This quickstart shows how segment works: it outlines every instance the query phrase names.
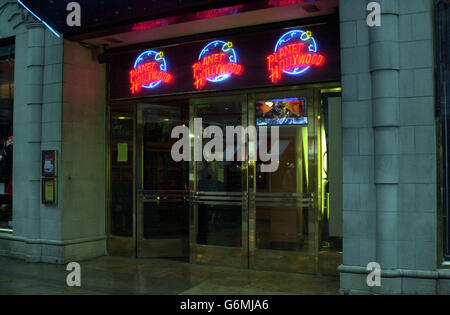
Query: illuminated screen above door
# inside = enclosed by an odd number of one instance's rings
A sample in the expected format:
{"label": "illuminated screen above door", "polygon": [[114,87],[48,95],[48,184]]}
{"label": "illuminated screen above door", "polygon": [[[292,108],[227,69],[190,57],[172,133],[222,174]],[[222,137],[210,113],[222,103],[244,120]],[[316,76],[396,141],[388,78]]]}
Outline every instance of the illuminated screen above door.
{"label": "illuminated screen above door", "polygon": [[306,98],[287,98],[285,99],[276,99],[261,101],[257,101],[255,105],[256,123],[257,126],[293,125],[306,125],[308,121],[306,111]]}

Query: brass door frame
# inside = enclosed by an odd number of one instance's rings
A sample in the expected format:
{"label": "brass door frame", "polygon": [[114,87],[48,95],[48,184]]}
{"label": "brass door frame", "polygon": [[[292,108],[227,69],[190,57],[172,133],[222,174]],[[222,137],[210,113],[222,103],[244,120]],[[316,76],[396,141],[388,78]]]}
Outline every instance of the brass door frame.
{"label": "brass door frame", "polygon": [[[248,213],[247,190],[247,160],[243,161],[241,165],[242,169],[241,177],[243,190],[241,193],[221,192],[208,193],[204,192],[198,192],[197,181],[197,164],[195,157],[194,139],[192,137],[190,145],[192,161],[190,163],[190,173],[189,177],[191,194],[190,221],[190,261],[193,263],[200,263],[231,266],[235,267],[248,268]],[[200,203],[209,204],[218,204],[241,205],[242,231],[242,247],[237,247],[215,246],[198,244],[197,240],[198,232],[198,206]],[[195,135],[194,126],[195,106],[206,103],[223,103],[228,101],[241,103],[241,121],[243,128],[247,127],[247,94],[236,94],[238,95],[211,97],[191,99],[190,101],[189,122],[190,134]],[[242,142],[247,146],[247,140]]]}
{"label": "brass door frame", "polygon": [[[221,198],[215,196],[216,200],[208,200],[212,202],[242,204],[242,248],[202,245],[197,244],[198,219],[198,202],[203,202],[195,194],[197,190],[196,166],[195,161],[190,163],[190,187],[194,187],[191,197],[190,228],[190,262],[224,265],[246,268],[314,273],[318,272],[319,242],[318,199],[313,197],[318,195],[317,176],[317,124],[317,119],[320,109],[318,103],[320,99],[312,88],[286,90],[235,95],[192,99],[190,103],[190,133],[194,134],[193,118],[195,117],[195,106],[202,103],[218,101],[242,99],[242,124],[245,129],[250,125],[255,126],[255,101],[267,99],[295,97],[305,97],[307,101],[308,125],[302,128],[308,128],[309,149],[308,156],[308,193],[301,196],[297,194],[287,193],[283,196],[263,197],[256,194],[256,183],[255,178],[256,170],[255,163],[249,160],[247,155],[246,160],[242,165],[243,190],[239,202],[237,196],[223,194]],[[281,197],[308,209],[313,225],[308,239],[313,244],[307,254],[301,252],[260,249],[256,249],[256,203],[262,198],[276,205],[283,206],[287,203],[275,203]],[[250,144],[247,137],[244,142],[250,155],[250,150],[256,150],[256,143]],[[194,157],[194,142],[191,137],[191,156]]]}
{"label": "brass door frame", "polygon": [[[266,96],[270,98],[275,98],[280,95],[287,96],[300,97],[303,90],[313,94],[313,106],[308,106],[308,112],[309,124],[313,121],[316,129],[314,139],[314,158],[317,154],[317,117],[320,113],[320,91],[326,88],[332,88],[341,86],[336,82],[292,86],[229,92],[197,94],[191,96],[198,100],[233,98],[243,98],[242,124],[249,123],[252,115],[245,111],[254,111],[254,107],[250,106],[256,96],[260,98]],[[138,210],[140,202],[139,200],[138,185],[142,178],[139,169],[142,150],[138,141],[140,137],[137,133],[142,133],[142,112],[138,105],[134,112],[134,145],[133,164],[135,184],[134,186],[133,237],[122,237],[110,235],[110,215],[107,211],[108,248],[108,252],[114,255],[134,256],[138,253],[139,239],[137,231],[142,218],[138,216],[139,212],[142,216],[142,209]],[[243,197],[243,204],[247,203],[246,215],[242,215],[243,221],[243,227],[247,225],[247,242],[243,241],[243,246],[247,246],[248,250],[247,258],[235,259],[233,266],[258,268],[258,264],[254,264],[255,253],[264,255],[278,257],[278,251],[255,250],[254,225],[254,216],[255,212],[250,203],[247,192],[251,190],[250,185]],[[191,237],[197,226],[195,204],[190,204],[190,248],[191,262],[198,262],[225,265],[223,256],[228,259],[233,252],[233,248],[224,247],[222,256],[216,259],[206,259],[207,255],[215,252],[216,246],[192,245],[195,238]],[[186,99],[187,95],[174,95],[169,96],[111,102],[118,105],[132,103],[145,102],[147,107],[151,107],[151,104],[179,99]],[[318,267],[320,222],[316,220],[315,250],[316,254],[313,260],[315,266],[313,272],[321,271]],[[311,175],[318,172],[316,162],[311,163],[311,151],[309,168],[310,176],[310,185],[317,187],[317,176]],[[289,262],[296,266],[296,272],[303,271],[303,264],[294,258],[289,259],[289,253],[285,255]],[[247,173],[246,178],[252,173],[254,165],[246,161],[243,166]],[[190,163],[190,185],[196,182],[195,177],[194,166]],[[318,214],[318,199],[313,197],[313,206]],[[110,176],[107,180],[108,188],[108,205],[110,201]],[[189,119],[192,120],[193,114],[193,106],[191,98]],[[108,129],[111,119],[111,107],[108,107]],[[137,116],[141,114],[141,123],[138,127]],[[108,165],[111,163],[110,150],[108,150]],[[192,259],[197,254],[204,257],[201,259]],[[312,138],[309,130],[313,126],[308,126],[309,137]],[[247,180],[248,185],[252,184],[251,180]],[[317,197],[316,188],[312,189]],[[246,216],[250,219],[244,223]],[[106,136],[110,137],[109,129]],[[268,269],[263,266],[259,266],[263,269]],[[190,147],[193,148],[193,142]]]}
{"label": "brass door frame", "polygon": [[[283,91],[249,94],[248,108],[249,113],[248,118],[249,120],[248,125],[256,125],[255,118],[255,107],[256,101],[260,101],[281,98],[296,98],[305,97],[307,101],[307,109],[308,125],[301,128],[308,128],[308,139],[310,143],[308,146],[308,190],[306,194],[288,193],[275,193],[269,194],[256,192],[256,167],[255,163],[249,163],[249,237],[250,241],[249,246],[249,258],[250,268],[257,269],[287,271],[314,273],[318,271],[318,235],[317,204],[315,196],[317,196],[317,170],[316,164],[317,146],[317,112],[319,109],[315,93],[313,89],[296,89]],[[260,249],[256,248],[256,207],[258,202],[269,203],[275,206],[297,205],[308,209],[309,215],[314,216],[309,220],[313,220],[314,225],[313,230],[309,232],[309,242],[314,243],[307,254],[296,251],[288,251],[264,249]],[[249,147],[249,150],[256,150],[256,144]],[[280,202],[281,198],[285,201]]]}
{"label": "brass door frame", "polygon": [[[341,215],[341,230],[342,228],[342,100],[340,94],[341,88],[333,88],[331,89],[324,89],[316,90],[317,97],[322,100],[323,94],[336,93],[336,95],[328,98],[328,130],[327,157],[331,157],[334,163],[329,163],[328,168],[328,180],[330,197],[328,201],[327,207],[333,204],[329,211],[333,211],[335,215]],[[321,274],[339,276],[338,266],[342,264],[342,251],[334,250],[329,251],[321,249],[323,226],[324,219],[321,210],[322,206],[320,203],[322,198],[318,198],[319,236],[319,258],[318,256],[319,267],[318,272]],[[325,162],[322,151],[318,165],[318,183],[323,178],[319,178]],[[320,119],[318,129],[319,131],[324,123],[324,119]],[[332,146],[331,134],[333,134],[333,139],[334,151]],[[321,143],[318,143],[318,148],[322,147]],[[320,186],[320,189],[325,190],[325,188]],[[319,115],[323,116],[320,111]],[[321,137],[317,138],[322,141]],[[334,207],[337,203],[339,206]],[[341,232],[341,240],[342,238],[342,230]]]}
{"label": "brass door frame", "polygon": [[[137,257],[175,257],[186,256],[189,254],[188,241],[182,238],[166,239],[146,239],[144,236],[144,204],[158,202],[159,196],[149,193],[144,190],[144,133],[143,135],[144,127],[143,114],[146,109],[154,108],[155,103],[137,103],[136,136],[136,178],[135,182],[136,200],[136,221],[135,225],[136,231],[136,253]],[[189,202],[185,197],[175,193],[170,197],[183,199],[183,202]]]}
{"label": "brass door frame", "polygon": [[[107,112],[107,129],[106,133],[107,137],[107,164],[106,181],[107,193],[106,200],[107,198],[106,221],[106,230],[108,235],[107,244],[107,252],[112,255],[132,257],[136,257],[136,206],[136,189],[135,181],[136,175],[136,153],[133,149],[132,161],[133,177],[133,185],[132,216],[132,236],[121,236],[113,235],[111,231],[111,216],[110,212],[112,207],[112,200],[111,183],[112,185],[111,174],[112,159],[111,152],[111,123],[113,116],[114,108],[108,105]],[[136,111],[134,107],[130,116],[133,121],[133,140],[132,144],[134,149],[136,146]]]}

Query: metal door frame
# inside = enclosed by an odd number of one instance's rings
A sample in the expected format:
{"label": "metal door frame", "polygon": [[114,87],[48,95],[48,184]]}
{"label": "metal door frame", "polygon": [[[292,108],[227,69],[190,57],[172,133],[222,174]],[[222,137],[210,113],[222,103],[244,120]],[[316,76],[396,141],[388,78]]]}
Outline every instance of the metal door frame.
{"label": "metal door frame", "polygon": [[[307,101],[306,105],[307,109],[308,125],[301,128],[308,128],[308,182],[307,193],[303,194],[291,193],[274,193],[269,195],[256,192],[256,167],[255,163],[249,163],[249,237],[250,241],[249,248],[249,264],[252,269],[272,270],[313,273],[318,271],[319,236],[318,207],[316,198],[317,192],[317,135],[318,100],[312,88],[301,88],[293,90],[277,91],[270,92],[249,94],[248,99],[249,125],[255,125],[255,101],[282,98],[296,98],[305,97]],[[259,202],[282,206],[287,205],[296,205],[306,209],[312,217],[314,227],[313,231],[309,231],[309,241],[312,245],[308,253],[296,251],[263,249],[256,248],[256,207]],[[256,150],[256,145],[249,146],[249,150]],[[285,199],[281,203],[279,199]]]}
{"label": "metal door frame", "polygon": [[[308,114],[309,122],[308,129],[309,137],[314,143],[314,154],[309,153],[310,159],[309,171],[310,183],[310,191],[317,193],[317,169],[315,169],[316,162],[311,160],[311,156],[317,155],[317,117],[320,113],[320,91],[326,88],[339,86],[339,83],[321,83],[301,86],[293,86],[273,88],[266,92],[262,89],[228,92],[224,92],[219,94],[195,95],[190,99],[189,122],[193,117],[193,100],[218,100],[226,98],[242,98],[242,124],[246,126],[251,123],[252,116],[248,112],[254,110],[255,97],[260,98],[266,96],[270,98],[293,96],[301,98],[303,91],[312,96],[308,96]],[[134,140],[135,148],[133,156],[135,180],[134,191],[135,208],[133,222],[134,228],[133,237],[124,239],[134,242],[136,256],[139,257],[139,244],[142,237],[139,225],[142,221],[142,208],[138,191],[142,178],[141,169],[142,171],[142,112],[144,107],[151,107],[152,104],[180,98],[187,99],[187,96],[175,96],[140,100],[146,105],[139,104],[135,108],[135,135]],[[247,247],[247,256],[236,260],[231,265],[245,268],[266,269],[273,269],[269,266],[259,266],[255,261],[255,255],[260,251],[255,248],[255,229],[254,220],[255,210],[251,204],[248,193],[252,188],[253,183],[248,178],[254,170],[254,165],[247,161],[243,163],[243,168],[246,172],[248,186],[244,183],[246,190],[242,197],[243,203],[247,208],[242,217],[243,221],[243,231],[245,226],[247,233],[243,233],[242,251]],[[195,262],[225,265],[223,256],[216,259],[192,259],[196,255],[200,256],[214,251],[215,246],[195,245],[195,240],[192,236],[197,226],[195,205],[191,204],[189,212],[190,220],[189,227],[190,241],[190,252],[191,262]],[[296,272],[319,272],[318,266],[319,254],[320,221],[316,220],[315,252],[317,253],[313,259],[315,268],[299,268],[300,264],[293,262]],[[190,186],[195,182],[194,165],[190,162],[189,173]],[[313,198],[312,205],[318,213],[318,198]],[[117,237],[110,235],[108,245],[110,249],[113,241],[117,241]],[[228,260],[229,254],[233,252],[233,248],[225,254]],[[278,254],[264,251],[268,254]],[[193,151],[193,142],[190,147]]]}
{"label": "metal door frame", "polygon": [[[243,175],[242,173],[243,189],[242,194],[197,194],[197,183],[195,161],[190,163],[190,185],[193,192],[191,196],[190,225],[190,260],[194,263],[200,263],[226,265],[237,267],[257,269],[264,269],[314,273],[318,271],[319,244],[319,233],[318,208],[317,199],[312,197],[317,195],[317,119],[319,112],[318,99],[312,88],[253,93],[244,93],[233,96],[224,96],[190,99],[190,133],[194,134],[193,118],[195,117],[195,105],[207,102],[242,99],[242,124],[245,129],[249,125],[255,125],[255,101],[259,100],[292,97],[303,97],[307,98],[308,125],[303,128],[308,128],[308,138],[310,142],[308,156],[308,171],[309,175],[308,194],[300,196],[296,194],[287,193],[282,195],[294,204],[308,208],[314,222],[314,227],[310,233],[310,241],[313,245],[308,255],[295,251],[288,251],[260,249],[256,249],[256,203],[263,197],[263,202],[272,201],[267,196],[260,196],[256,195],[255,175],[256,170],[255,163],[249,160],[248,155],[242,165]],[[242,204],[242,247],[238,248],[206,245],[197,245],[198,217],[198,202],[229,204]],[[249,152],[256,149],[256,144],[250,145],[247,136],[244,142]],[[195,152],[193,139],[191,137],[191,156],[194,157]],[[280,263],[280,259],[287,263]]]}
{"label": "metal door frame", "polygon": [[[159,105],[160,104],[148,102],[150,103],[137,103],[136,138],[136,178],[135,182],[136,200],[136,221],[135,225],[136,231],[136,255],[138,258],[143,257],[160,257],[158,258],[169,257],[188,256],[189,252],[188,246],[189,242],[183,238],[165,239],[146,239],[144,236],[144,204],[159,202],[161,196],[144,190],[144,142],[144,128],[143,113],[146,109],[155,108],[151,106]],[[185,202],[190,202],[185,195],[181,195],[176,192],[173,192],[165,197],[176,198]]]}
{"label": "metal door frame", "polygon": [[112,164],[112,157],[111,150],[112,146],[111,141],[111,123],[115,110],[115,109],[108,105],[107,112],[107,120],[108,118],[107,127],[107,162],[106,183],[107,193],[106,223],[106,230],[108,235],[107,244],[107,252],[112,255],[136,257],[136,213],[135,209],[136,203],[136,185],[135,181],[136,175],[136,153],[134,149],[136,146],[136,118],[135,120],[136,112],[134,107],[128,116],[133,120],[132,141],[133,150],[132,159],[133,188],[132,207],[132,236],[118,236],[111,233],[112,228],[111,226],[112,222],[111,213],[110,213],[112,206],[112,194],[111,190],[112,178],[111,170]]}
{"label": "metal door frame", "polygon": [[[200,263],[231,266],[235,267],[248,268],[248,228],[247,175],[247,159],[242,162],[242,171],[241,176],[243,192],[241,193],[224,192],[218,193],[197,192],[197,174],[196,169],[194,140],[192,137],[190,146],[192,160],[190,163],[190,173],[189,177],[191,194],[190,221],[190,261],[193,263]],[[241,231],[242,237],[242,247],[233,247],[206,245],[202,245],[197,243],[198,225],[198,203],[209,204],[218,204],[241,205],[241,211],[242,227]],[[195,106],[204,103],[213,103],[230,101],[235,102],[237,101],[241,103],[241,122],[243,127],[247,128],[247,94],[243,93],[242,94],[190,99],[189,123],[190,133],[195,135],[194,128]],[[243,143],[247,144],[247,139]]]}

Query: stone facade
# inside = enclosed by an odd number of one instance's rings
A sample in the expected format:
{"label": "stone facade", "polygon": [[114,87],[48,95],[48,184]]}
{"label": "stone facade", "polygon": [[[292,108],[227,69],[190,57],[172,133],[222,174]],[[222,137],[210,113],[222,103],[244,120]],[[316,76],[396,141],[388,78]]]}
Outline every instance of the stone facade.
{"label": "stone facade", "polygon": [[[16,1],[0,1],[0,38],[15,37],[15,66],[13,184],[13,234],[0,233],[0,254],[22,258],[28,261],[39,262],[61,263],[100,256],[106,254],[105,217],[105,198],[106,146],[105,127],[106,107],[104,66],[99,65],[89,49],[77,44],[60,39],[20,7]],[[42,205],[41,200],[41,150],[57,150],[59,154],[58,192],[58,201],[56,205]]]}
{"label": "stone facade", "polygon": [[[434,69],[434,27],[433,18],[434,2],[430,0],[379,0],[382,10],[381,27],[368,27],[366,20],[366,2],[359,0],[340,1],[343,120],[343,230],[343,264],[340,268],[341,274],[341,293],[416,294],[450,293],[445,287],[450,275],[450,270],[439,269],[440,264],[437,260],[436,171],[436,151]],[[380,287],[369,288],[366,283],[367,272],[366,267],[369,262],[378,262],[382,270],[382,283]]]}
{"label": "stone facade", "polygon": [[[437,254],[436,155],[434,60],[434,2],[430,0],[378,0],[382,7],[381,26],[369,28],[366,22],[366,0],[340,0],[343,151],[343,263],[340,267],[341,294],[450,294],[450,270],[442,268]],[[31,17],[13,1],[0,0],[0,38],[15,37],[14,156],[14,229],[12,234],[0,234],[0,254],[23,258],[29,261],[60,263],[106,255],[106,82],[105,66],[98,63],[91,49],[76,43],[60,39]],[[58,201],[56,206],[41,205],[40,178],[41,150],[59,150]],[[382,269],[381,287],[369,288],[366,283],[368,262],[378,262]]]}

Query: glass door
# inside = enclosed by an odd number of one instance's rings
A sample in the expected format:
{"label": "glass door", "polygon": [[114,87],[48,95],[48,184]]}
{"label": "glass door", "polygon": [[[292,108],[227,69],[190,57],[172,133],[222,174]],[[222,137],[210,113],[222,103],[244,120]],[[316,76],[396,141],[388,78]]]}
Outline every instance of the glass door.
{"label": "glass door", "polygon": [[[238,141],[245,144],[245,134],[227,134],[232,128],[241,126],[245,128],[247,124],[246,96],[240,95],[236,97],[224,97],[197,99],[191,100],[190,113],[190,130],[192,154],[193,160],[190,164],[190,179],[191,197],[190,258],[192,262],[233,266],[248,268],[248,216],[247,189],[247,165],[244,151],[242,156],[238,146]],[[213,138],[217,141],[210,142]],[[215,143],[215,147],[210,146]]]}
{"label": "glass door", "polygon": [[[313,197],[317,192],[317,117],[312,90],[297,90],[280,93],[241,95],[236,97],[218,97],[192,100],[190,112],[190,135],[193,160],[190,165],[191,209],[190,256],[191,262],[235,266],[258,269],[303,272],[317,272],[318,250],[318,211]],[[210,151],[212,140],[219,134],[221,138],[219,145]],[[257,137],[250,138],[251,131],[247,126],[254,126]],[[271,170],[266,169],[268,164],[275,163],[276,167]],[[277,136],[272,129],[278,129],[278,139],[272,138]],[[231,136],[230,130],[241,131]],[[272,155],[273,161],[268,161],[267,154]],[[271,143],[278,146],[278,155]],[[241,146],[236,145],[239,137]]]}
{"label": "glass door", "polygon": [[[336,153],[330,150],[334,163],[327,162],[327,142],[332,147],[339,147],[339,143],[326,137],[326,121],[320,108],[320,90],[308,89],[290,91],[213,97],[155,104],[139,104],[137,115],[136,159],[137,195],[137,257],[187,257],[194,263],[224,265],[245,268],[313,273],[334,271],[339,258],[334,245],[339,231],[338,193],[334,187],[340,186],[335,170],[340,168]],[[178,126],[186,126],[183,136],[188,159],[183,148],[183,161],[175,161],[170,153],[180,138],[172,138],[172,130]],[[338,119],[339,108],[333,103],[333,115]],[[337,124],[328,131],[335,135],[339,128]],[[328,178],[328,164],[332,178]]]}
{"label": "glass door", "polygon": [[[297,90],[283,93],[257,94],[249,95],[248,113],[249,125],[256,125],[258,132],[258,142],[249,145],[250,153],[257,157],[256,161],[249,161],[249,261],[251,268],[258,269],[303,272],[317,272],[317,247],[318,225],[317,208],[313,196],[317,194],[317,162],[316,127],[317,121],[312,90]],[[263,165],[261,147],[261,126],[269,129],[278,128],[278,168],[269,172],[263,172],[261,166]],[[272,143],[273,131],[267,140],[268,144]]]}
{"label": "glass door", "polygon": [[139,104],[137,119],[137,154],[138,158],[137,173],[138,177],[137,184],[137,257],[189,257],[189,192],[188,188],[189,168],[188,162],[175,162],[171,157],[171,149],[176,139],[172,139],[171,132],[174,127],[188,124],[188,105],[184,102],[160,104]]}

